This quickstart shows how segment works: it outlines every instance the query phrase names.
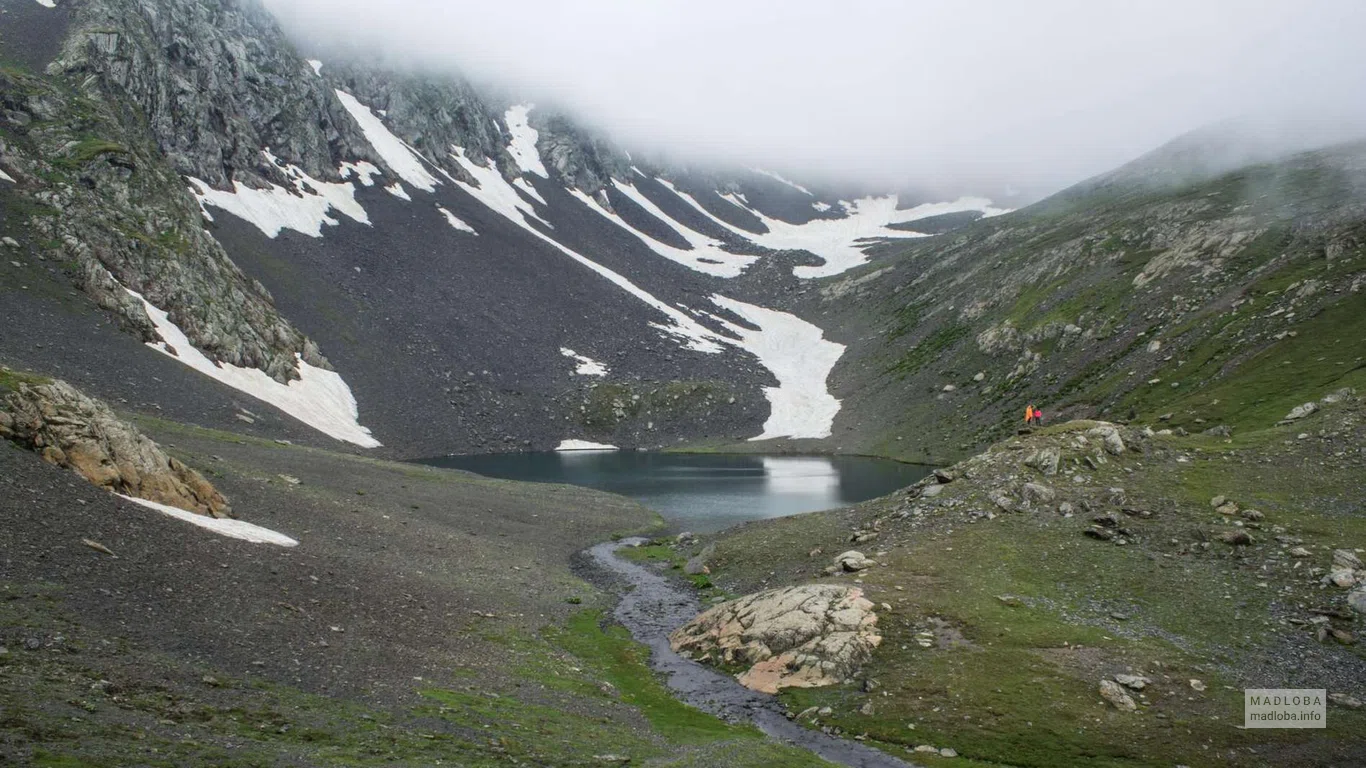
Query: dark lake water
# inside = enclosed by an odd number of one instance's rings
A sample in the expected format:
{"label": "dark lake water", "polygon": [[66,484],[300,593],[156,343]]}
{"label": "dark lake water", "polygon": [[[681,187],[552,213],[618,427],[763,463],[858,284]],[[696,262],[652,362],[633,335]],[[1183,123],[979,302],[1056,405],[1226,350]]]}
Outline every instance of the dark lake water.
{"label": "dark lake water", "polygon": [[913,483],[928,474],[930,467],[862,457],[705,455],[620,451],[568,451],[556,452],[438,457],[418,463],[464,470],[487,476],[522,481],[565,483],[599,489],[631,497],[660,512],[676,528],[706,533],[749,520],[770,518],[837,507],[877,497]]}

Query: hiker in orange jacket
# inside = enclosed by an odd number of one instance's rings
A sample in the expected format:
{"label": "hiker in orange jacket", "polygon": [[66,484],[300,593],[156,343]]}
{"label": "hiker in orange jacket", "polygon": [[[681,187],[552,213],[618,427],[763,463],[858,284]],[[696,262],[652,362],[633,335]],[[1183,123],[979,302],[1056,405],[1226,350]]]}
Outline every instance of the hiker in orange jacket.
{"label": "hiker in orange jacket", "polygon": [[1030,404],[1026,406],[1025,415],[1025,420],[1026,426],[1032,425],[1034,418],[1034,406]]}

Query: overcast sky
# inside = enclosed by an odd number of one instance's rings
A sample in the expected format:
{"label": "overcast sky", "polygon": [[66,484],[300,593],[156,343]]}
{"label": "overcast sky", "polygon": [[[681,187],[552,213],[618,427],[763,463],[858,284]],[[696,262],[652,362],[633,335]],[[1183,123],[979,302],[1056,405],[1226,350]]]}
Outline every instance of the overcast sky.
{"label": "overcast sky", "polygon": [[1266,111],[1292,115],[1309,129],[1366,115],[1366,0],[1205,0],[1121,2],[1098,0],[943,0],[480,0],[265,0],[293,35],[360,45],[425,66],[458,70],[475,79],[495,82],[533,100],[560,105],[629,146],[667,149],[682,155],[756,163],[796,175],[816,173],[881,181],[999,181],[1038,191],[1055,189],[1118,165],[1189,129],[1240,114]]}

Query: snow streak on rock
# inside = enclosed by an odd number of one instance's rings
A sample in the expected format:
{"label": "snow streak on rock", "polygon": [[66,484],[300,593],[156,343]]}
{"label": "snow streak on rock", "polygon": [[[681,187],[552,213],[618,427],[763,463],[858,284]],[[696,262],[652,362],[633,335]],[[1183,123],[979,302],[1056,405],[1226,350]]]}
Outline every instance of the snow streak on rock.
{"label": "snow streak on rock", "polygon": [[405,201],[411,202],[412,198],[403,186],[401,182],[396,182],[389,186],[385,187],[385,190],[394,196]]}
{"label": "snow streak on rock", "polygon": [[577,189],[569,191],[592,210],[636,235],[645,246],[659,255],[702,273],[725,278],[737,277],[751,264],[757,260],[756,256],[734,254],[724,250],[721,243],[676,222],[632,185],[619,183],[613,179],[612,186],[663,224],[670,227],[687,241],[691,248],[683,249],[661,242],[634,227],[613,212],[609,211]]}
{"label": "snow streak on rock", "polygon": [[757,168],[749,168],[753,172],[768,177],[808,195],[813,194],[806,188],[781,176],[776,173]]}
{"label": "snow streak on rock", "polygon": [[448,223],[455,229],[473,234],[477,236],[478,234],[474,228],[456,216],[444,207],[438,206],[437,208],[445,217]]}
{"label": "snow streak on rock", "polygon": [[[685,227],[681,231],[676,227],[672,228],[695,246],[691,249],[681,249],[656,240],[648,234],[637,229],[614,212],[609,211],[595,200],[577,189],[569,189],[570,194],[576,197],[591,210],[636,235],[645,246],[660,256],[700,272],[719,277],[731,278],[740,275],[746,266],[754,261],[755,257],[726,253],[719,248],[721,244],[701,236]],[[632,186],[619,184],[613,180],[613,185],[666,225],[673,224],[673,220],[664,215]],[[715,258],[717,254],[724,255],[731,263]]]}
{"label": "snow streak on rock", "polygon": [[834,418],[840,408],[840,401],[829,393],[826,382],[831,371],[846,349],[843,345],[824,339],[822,329],[790,314],[744,303],[715,294],[711,299],[717,305],[736,314],[749,323],[760,328],[756,331],[720,319],[727,329],[739,338],[737,344],[754,355],[778,379],[778,387],[765,387],[765,395],[772,407],[762,434],[750,440],[763,440],[781,437],[804,438],[823,438],[831,436]]}
{"label": "snow streak on rock", "polygon": [[616,446],[575,439],[565,439],[557,446],[556,451],[614,451],[619,450]]}
{"label": "snow streak on rock", "polygon": [[357,404],[351,391],[338,373],[311,366],[302,359],[298,360],[300,378],[283,385],[256,368],[243,368],[210,360],[199,350],[193,346],[181,330],[169,320],[168,315],[148,302],[139,293],[124,289],[141,302],[161,338],[163,343],[148,343],[151,347],[228,386],[272,405],[307,425],[336,439],[365,447],[376,447],[380,445],[367,428],[359,425]]}
{"label": "snow streak on rock", "polygon": [[0,180],[6,181],[12,183],[17,183],[14,178],[9,175],[2,169],[0,169]]}
{"label": "snow streak on rock", "polygon": [[605,376],[609,370],[605,365],[586,356],[580,355],[573,350],[562,346],[559,351],[564,356],[573,359],[579,363],[574,372],[578,375]]}
{"label": "snow streak on rock", "polygon": [[320,75],[323,64],[320,60],[311,59],[306,61],[315,72],[315,75]]}
{"label": "snow streak on rock", "polygon": [[550,223],[539,216],[530,205],[518,194],[517,189],[504,178],[491,160],[487,166],[481,166],[466,157],[463,148],[453,147],[452,155],[469,174],[476,180],[478,187],[473,187],[453,178],[452,182],[463,188],[497,213],[540,236],[539,232],[527,224],[528,218],[533,219],[549,228],[553,228]]}
{"label": "snow streak on rock", "polygon": [[[200,179],[189,177],[201,207],[214,206],[240,217],[260,229],[267,237],[274,238],[284,229],[291,229],[312,237],[321,237],[323,225],[335,226],[340,222],[330,215],[334,210],[360,223],[369,224],[368,214],[354,198],[355,188],[351,182],[322,182],[309,176],[295,165],[281,165],[269,150],[263,150],[263,155],[272,163],[280,166],[293,183],[293,191],[277,185],[264,189],[254,189],[234,181],[234,191],[230,192],[215,189]],[[372,176],[379,172],[375,166],[364,162],[356,164],[343,164],[340,171],[343,178],[356,177],[365,187],[373,184]],[[205,207],[205,216],[212,218]]]}
{"label": "snow streak on rock", "polygon": [[431,193],[440,182],[430,173],[417,153],[385,127],[379,116],[348,93],[336,89],[335,94],[360,127],[366,138],[387,165],[404,181],[415,188]]}
{"label": "snow streak on rock", "polygon": [[656,328],[680,340],[686,348],[708,353],[718,353],[722,351],[721,343],[731,343],[727,339],[709,330],[683,312],[658,299],[623,276],[561,244],[529,223],[528,217],[546,223],[525,207],[526,203],[496,169],[481,167],[466,158],[461,148],[453,147],[453,156],[480,183],[477,188],[452,180],[485,205],[551,246],[612,282],[632,295],[666,315],[670,322],[651,324]]}
{"label": "snow streak on rock", "polygon": [[254,543],[265,543],[285,547],[297,547],[298,541],[283,534],[254,524],[239,520],[209,517],[171,506],[139,498],[116,494],[120,498],[209,530],[221,535]]}
{"label": "snow streak on rock", "polygon": [[537,146],[539,133],[529,125],[528,118],[532,105],[519,105],[511,108],[504,115],[512,139],[507,149],[523,172],[532,173],[548,179],[548,173],[541,159]]}

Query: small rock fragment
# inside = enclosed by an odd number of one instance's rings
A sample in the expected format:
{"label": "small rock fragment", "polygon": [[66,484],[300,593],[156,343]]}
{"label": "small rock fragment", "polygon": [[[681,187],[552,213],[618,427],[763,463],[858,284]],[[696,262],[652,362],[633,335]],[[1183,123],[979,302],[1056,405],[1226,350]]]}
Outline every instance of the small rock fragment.
{"label": "small rock fragment", "polygon": [[82,539],[82,544],[89,548],[101,553],[115,557],[117,557],[114,552],[113,552],[104,545],[96,541],[86,538],[88,539]]}

